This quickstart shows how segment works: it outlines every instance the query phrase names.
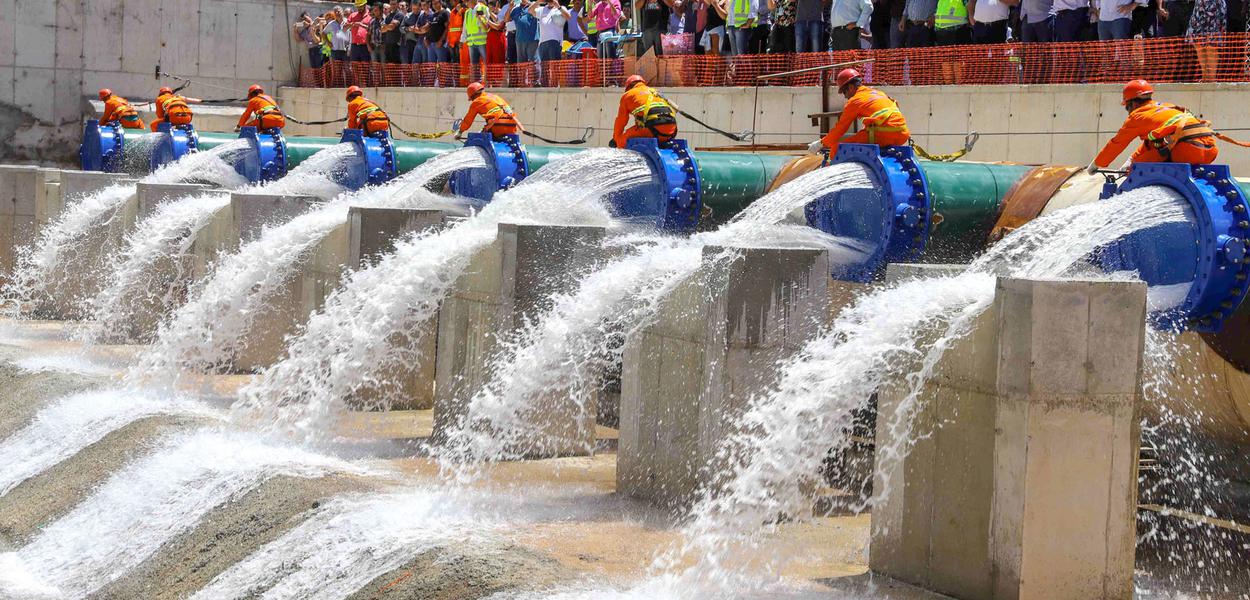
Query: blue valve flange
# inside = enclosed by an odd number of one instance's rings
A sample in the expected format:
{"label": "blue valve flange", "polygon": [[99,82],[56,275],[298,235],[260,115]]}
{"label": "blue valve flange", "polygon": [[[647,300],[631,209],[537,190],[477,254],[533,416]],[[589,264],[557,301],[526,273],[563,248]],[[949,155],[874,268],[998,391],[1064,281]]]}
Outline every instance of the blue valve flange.
{"label": "blue valve flange", "polygon": [[505,135],[496,141],[490,133],[469,133],[464,146],[481,148],[486,154],[486,166],[482,168],[461,169],[452,174],[449,183],[452,192],[460,196],[484,203],[490,201],[495,193],[517,184],[529,175],[529,162],[518,135]]}
{"label": "blue valve flange", "polygon": [[393,144],[389,134],[385,131],[367,135],[360,129],[344,129],[340,142],[355,144],[362,164],[357,169],[349,169],[340,173],[335,173],[336,182],[350,190],[356,190],[369,185],[380,185],[394,178],[398,173]]}
{"label": "blue valve flange", "polygon": [[82,141],[79,150],[81,168],[86,171],[98,171],[115,173],[122,171],[125,136],[123,128],[118,125],[100,125],[99,120],[91,119],[85,123]]}
{"label": "blue valve flange", "polygon": [[260,130],[252,126],[245,126],[240,129],[239,138],[249,141],[250,151],[233,157],[235,170],[252,183],[277,180],[286,175],[288,168],[287,145],[281,129]]}
{"label": "blue valve flange", "polygon": [[198,136],[192,124],[180,125],[172,125],[166,121],[157,125],[157,131],[160,136],[157,143],[153,145],[149,159],[149,167],[152,172],[167,164],[176,161],[188,154],[198,151]]}
{"label": "blue valve flange", "polygon": [[867,251],[861,259],[848,264],[835,264],[832,269],[834,278],[845,281],[868,282],[879,277],[888,263],[895,262],[914,262],[923,254],[929,237],[932,209],[927,179],[911,148],[904,146],[879,147],[875,144],[839,144],[838,152],[830,164],[854,162],[865,166],[874,185],[873,189],[855,188],[834,190],[812,200],[805,206],[805,216],[809,225],[829,234],[866,243]]}
{"label": "blue valve flange", "polygon": [[1158,328],[1173,331],[1189,329],[1205,332],[1217,332],[1245,298],[1250,267],[1247,263],[1247,239],[1250,234],[1250,205],[1226,165],[1191,165],[1167,163],[1136,164],[1120,186],[1120,193],[1151,186],[1162,186],[1175,191],[1186,201],[1193,220],[1189,222],[1165,224],[1136,231],[1103,249],[1096,258],[1103,269],[1109,271],[1136,271],[1149,286],[1190,284],[1184,300],[1177,306],[1157,311],[1151,315],[1151,324]]}
{"label": "blue valve flange", "polygon": [[676,139],[661,143],[652,138],[635,138],[628,141],[626,148],[642,155],[651,169],[653,176],[650,183],[610,194],[609,200],[618,218],[662,230],[676,232],[690,232],[697,226],[702,210],[702,183],[697,163],[685,139]]}

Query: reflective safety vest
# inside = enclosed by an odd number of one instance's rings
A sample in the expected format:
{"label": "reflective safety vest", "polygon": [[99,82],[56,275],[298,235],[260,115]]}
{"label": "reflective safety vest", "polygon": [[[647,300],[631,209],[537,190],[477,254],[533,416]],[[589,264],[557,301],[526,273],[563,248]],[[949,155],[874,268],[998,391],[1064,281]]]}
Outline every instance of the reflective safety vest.
{"label": "reflective safety vest", "polygon": [[585,33],[589,36],[592,35],[596,35],[598,32],[598,27],[596,19],[592,17],[593,18],[588,19],[585,29]]}
{"label": "reflective safety vest", "polygon": [[743,25],[751,18],[750,9],[750,0],[733,0],[732,8],[734,12],[732,26],[739,27]]}
{"label": "reflective safety vest", "polygon": [[897,108],[888,107],[879,110],[868,116],[863,118],[863,124],[868,136],[868,143],[872,144],[876,143],[876,134],[881,133],[896,133],[906,131],[906,127],[882,125],[894,114],[903,115]]}
{"label": "reflective safety vest", "polygon": [[481,17],[478,13],[479,8],[484,11],[488,10],[485,5],[479,2],[472,8],[464,13],[464,40],[466,45],[471,46],[482,46],[486,44],[487,32]]}
{"label": "reflective safety vest", "polygon": [[[1213,138],[1210,144],[1201,144],[1194,140],[1206,137],[1214,137],[1215,131],[1210,128],[1210,123],[1199,119],[1187,111],[1183,111],[1171,117],[1160,127],[1150,132],[1147,136],[1147,142],[1159,151],[1164,157],[1170,157],[1171,149],[1179,144],[1186,143],[1202,147],[1210,147],[1214,142]],[[1170,133],[1163,132],[1171,127]]]}
{"label": "reflective safety vest", "polygon": [[486,123],[486,129],[490,130],[496,125],[509,125],[513,126],[517,125],[513,110],[502,98],[496,95],[487,93],[483,96],[492,106],[482,113]]}
{"label": "reflective safety vest", "polygon": [[632,110],[630,114],[634,117],[636,126],[648,129],[655,133],[655,128],[661,125],[671,125],[676,124],[676,113],[672,105],[652,90],[646,102]]}
{"label": "reflective safety vest", "polygon": [[171,112],[176,113],[191,112],[186,100],[179,96],[175,95],[163,100],[161,107],[163,112],[167,117]]}
{"label": "reflective safety vest", "polygon": [[263,116],[273,114],[281,115],[282,113],[280,109],[272,98],[264,94],[259,94],[255,97],[261,99],[267,103],[254,111],[253,115],[258,119]]}
{"label": "reflective safety vest", "polygon": [[938,0],[935,16],[935,29],[947,29],[967,25],[968,21],[967,9],[963,0]]}

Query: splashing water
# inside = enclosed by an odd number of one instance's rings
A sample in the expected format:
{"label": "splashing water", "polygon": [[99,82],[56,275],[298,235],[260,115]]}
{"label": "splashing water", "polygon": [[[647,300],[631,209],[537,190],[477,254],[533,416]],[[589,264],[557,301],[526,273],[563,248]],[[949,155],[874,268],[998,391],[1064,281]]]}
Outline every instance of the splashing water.
{"label": "splashing water", "polygon": [[[554,297],[551,310],[528,323],[491,360],[491,381],[470,400],[467,412],[452,426],[438,455],[457,480],[473,478],[475,462],[551,454],[547,449],[560,442],[544,438],[541,432],[553,429],[534,425],[550,418],[569,419],[567,411],[549,411],[552,398],[569,399],[576,404],[575,411],[583,415],[589,410],[586,403],[602,384],[601,377],[620,368],[624,339],[650,321],[660,301],[701,266],[705,245],[803,245],[829,248],[834,262],[852,260],[861,254],[855,244],[833,239],[812,228],[775,225],[815,196],[836,189],[872,187],[865,168],[852,162],[811,172],[759,199],[719,230],[684,238],[651,235],[617,240],[612,244],[631,250],[584,279],[576,290]],[[732,260],[732,251],[712,260]]]}
{"label": "splashing water", "polygon": [[[781,549],[769,547],[768,536],[778,515],[804,516],[811,507],[803,489],[815,480],[828,449],[845,445],[854,414],[892,374],[905,373],[910,391],[889,426],[898,445],[877,446],[878,460],[904,454],[921,387],[947,347],[969,331],[974,319],[992,303],[995,274],[1017,277],[1056,277],[1070,273],[1094,250],[1135,230],[1187,220],[1186,206],[1174,193],[1158,188],[1144,188],[1096,203],[1081,205],[1036,219],[1008,236],[958,275],[905,282],[868,293],[840,313],[827,333],[807,343],[804,349],[783,364],[775,388],[754,398],[732,428],[736,432],[721,448],[716,463],[730,465],[706,485],[690,513],[692,520],[683,530],[684,543],[656,558],[653,577],[639,587],[661,597],[692,598],[715,594],[738,596],[760,591],[776,583],[778,556],[786,556]],[[934,343],[919,342],[932,331],[944,332]]]}
{"label": "splashing water", "polygon": [[210,510],[255,488],[268,479],[280,475],[313,478],[336,472],[364,473],[348,463],[295,449],[265,444],[248,435],[204,431],[174,436],[148,456],[119,471],[73,511],[42,529],[34,539],[15,553],[0,554],[0,593],[15,587],[30,587],[31,580],[56,590],[56,597],[80,598],[120,577],[152,555],[162,544],[193,527]]}
{"label": "splashing water", "polygon": [[[80,277],[85,269],[76,269],[76,275],[64,272],[65,265],[94,265],[84,271],[99,270],[109,263],[108,249],[99,248],[110,227],[123,228],[121,209],[136,198],[135,185],[113,185],[86,195],[78,201],[67,206],[54,222],[40,232],[38,239],[30,246],[18,249],[17,266],[6,292],[24,303],[49,299],[52,295],[77,289],[68,278]],[[215,147],[207,151],[189,154],[140,179],[145,183],[175,183],[193,181],[204,181],[231,189],[247,183],[226,160],[247,149],[246,141],[236,140]],[[74,304],[87,301],[86,297],[67,299]],[[94,294],[96,290],[87,288],[86,293]]]}
{"label": "splashing water", "polygon": [[278,425],[310,437],[322,436],[340,403],[398,368],[431,358],[421,356],[417,344],[395,342],[404,335],[423,335],[421,328],[435,316],[439,305],[475,253],[495,239],[499,222],[608,225],[611,217],[600,201],[606,194],[648,182],[651,172],[639,155],[625,151],[600,149],[583,152],[539,170],[516,187],[500,193],[478,215],[438,232],[423,234],[398,244],[395,251],[371,267],[355,272],[327,301],[324,311],[311,317],[305,331],[288,345],[288,357],[267,370],[241,390],[237,406],[247,412],[258,412]]}
{"label": "splashing water", "polygon": [[379,576],[401,567],[412,556],[441,544],[456,546],[473,544],[495,529],[495,519],[476,510],[481,498],[468,498],[427,491],[413,491],[370,497],[350,497],[337,499],[320,508],[303,523],[219,575],[191,598],[195,600],[224,600],[260,597],[272,600],[336,600],[349,596]]}
{"label": "splashing water", "polygon": [[142,180],[149,183],[167,183],[194,182],[211,184],[227,189],[235,189],[248,185],[248,180],[235,170],[234,165],[243,155],[252,152],[249,143],[241,138],[217,145],[210,149],[185,155],[176,161],[163,165]]}
{"label": "splashing water", "polygon": [[329,200],[344,192],[346,188],[337,182],[344,180],[350,170],[365,168],[355,145],[348,143],[339,143],[316,152],[289,171],[287,175],[275,181],[256,184],[242,191],[249,193],[259,193],[294,196],[310,196]]}
{"label": "splashing water", "polygon": [[188,197],[160,205],[156,211],[127,235],[126,248],[114,263],[115,267],[102,291],[85,303],[93,323],[82,331],[87,340],[120,342],[131,339],[130,325],[146,314],[164,315],[181,304],[184,289],[180,283],[185,281],[188,254],[200,230],[208,224],[217,212],[230,205],[230,196],[211,192]]}
{"label": "splashing water", "polygon": [[55,221],[41,231],[38,238],[32,245],[18,249],[17,266],[6,292],[22,302],[36,302],[47,298],[60,287],[66,276],[58,267],[68,263],[92,263],[100,259],[85,247],[90,232],[98,228],[107,228],[121,206],[135,197],[135,187],[131,185],[114,185],[86,195],[76,203],[68,206]]}
{"label": "splashing water", "polygon": [[5,495],[24,481],[35,476],[116,430],[142,418],[162,414],[190,414],[207,417],[217,416],[218,412],[183,398],[156,398],[150,395],[114,389],[81,393],[66,397],[40,411],[31,423],[0,443],[0,456],[5,456],[5,463],[0,469],[0,496]]}
{"label": "splashing water", "polygon": [[132,380],[172,373],[175,379],[184,371],[209,372],[225,368],[246,341],[245,336],[252,328],[253,318],[295,275],[303,260],[333,231],[346,223],[350,206],[413,208],[442,206],[446,201],[421,188],[420,183],[442,173],[480,163],[482,154],[475,152],[453,152],[431,159],[423,167],[384,186],[369,188],[336,199],[281,225],[264,229],[260,237],[242,246],[237,253],[223,258],[213,269],[211,277],[192,293],[194,297],[161,326],[155,345],[143,355],[128,375]]}

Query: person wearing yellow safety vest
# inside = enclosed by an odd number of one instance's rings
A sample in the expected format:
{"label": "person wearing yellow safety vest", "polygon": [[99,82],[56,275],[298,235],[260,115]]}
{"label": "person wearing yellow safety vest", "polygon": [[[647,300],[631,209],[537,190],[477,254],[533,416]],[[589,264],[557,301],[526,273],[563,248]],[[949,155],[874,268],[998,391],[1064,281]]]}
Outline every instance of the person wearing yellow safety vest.
{"label": "person wearing yellow safety vest", "polygon": [[975,0],[938,0],[934,20],[934,46],[963,45],[970,44],[972,40],[972,21],[968,7],[974,4]]}
{"label": "person wearing yellow safety vest", "polygon": [[[655,90],[648,85],[641,75],[631,75],[625,82],[625,91],[620,100],[617,117],[614,123],[611,147],[624,148],[628,140],[634,138],[653,137],[662,143],[672,140],[677,134],[676,109]],[[627,129],[626,126],[632,118],[635,124]]]}
{"label": "person wearing yellow safety vest", "polygon": [[258,85],[251,85],[247,94],[248,102],[243,113],[240,117],[236,130],[246,126],[252,126],[264,131],[281,130],[285,125],[285,117],[273,98],[265,94],[263,88]]}
{"label": "person wearing yellow safety vest", "polygon": [[[862,84],[862,75],[854,69],[844,69],[835,77],[839,91],[847,100],[839,119],[825,137],[809,144],[809,151],[816,154],[826,149],[831,157],[835,155],[840,143],[864,143],[882,146],[907,145],[910,137],[905,119],[894,101],[883,93]],[[862,119],[864,129],[846,138],[842,139],[856,119]]]}
{"label": "person wearing yellow safety vest", "polygon": [[189,104],[202,102],[201,99],[176,95],[174,90],[168,87],[161,87],[154,102],[156,118],[150,125],[152,132],[158,131],[160,123],[168,122],[172,125],[189,125],[194,117]]}
{"label": "person wearing yellow safety vest", "polygon": [[[746,54],[749,41],[756,23],[759,6],[759,0],[727,0],[728,8],[726,21],[728,28],[728,36],[732,55]],[[857,2],[865,0],[854,0]]]}
{"label": "person wearing yellow safety vest", "polygon": [[468,48],[470,64],[472,69],[471,78],[475,81],[480,81],[482,72],[480,65],[486,64],[486,48],[488,32],[490,28],[498,25],[492,16],[492,12],[486,4],[480,1],[474,1],[465,11],[463,17],[463,41]]}
{"label": "person wearing yellow safety vest", "polygon": [[493,138],[498,140],[507,135],[515,135],[520,129],[520,124],[509,104],[502,97],[492,93],[485,92],[483,84],[479,82],[471,82],[466,89],[466,94],[471,102],[468,110],[460,125],[455,139],[461,139],[466,131],[470,128],[476,117],[480,115],[486,123],[482,131],[491,133]]}

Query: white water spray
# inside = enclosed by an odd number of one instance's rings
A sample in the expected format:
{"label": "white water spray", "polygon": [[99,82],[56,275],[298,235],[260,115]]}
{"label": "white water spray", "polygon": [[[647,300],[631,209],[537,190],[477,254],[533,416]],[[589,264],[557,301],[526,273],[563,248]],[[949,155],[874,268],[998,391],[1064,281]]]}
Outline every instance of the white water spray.
{"label": "white water spray", "polygon": [[244,494],[274,476],[319,477],[333,472],[360,473],[359,469],[341,461],[290,448],[266,444],[249,435],[205,431],[174,436],[148,456],[120,470],[74,510],[41,530],[27,545],[13,553],[0,554],[0,593],[18,586],[29,588],[32,580],[56,591],[56,597],[81,598],[118,578],[151,556],[161,545],[191,528],[212,509]]}
{"label": "white water spray", "polygon": [[501,193],[476,216],[439,232],[418,236],[397,245],[396,251],[370,267],[356,272],[328,299],[324,311],[312,317],[304,333],[290,342],[287,358],[263,373],[240,392],[239,408],[266,413],[274,422],[309,436],[323,435],[342,401],[405,365],[431,358],[420,356],[415,344],[395,344],[400,335],[419,335],[475,252],[495,239],[499,222],[607,225],[611,218],[600,200],[605,194],[645,183],[652,176],[644,161],[632,152],[602,149],[583,152],[539,170],[516,187]]}

